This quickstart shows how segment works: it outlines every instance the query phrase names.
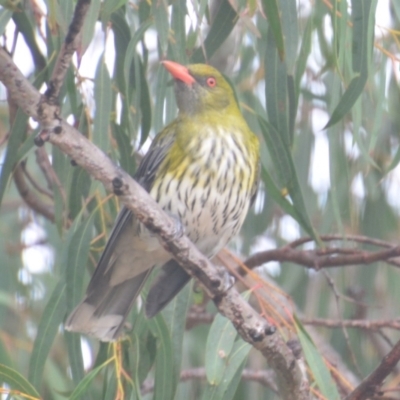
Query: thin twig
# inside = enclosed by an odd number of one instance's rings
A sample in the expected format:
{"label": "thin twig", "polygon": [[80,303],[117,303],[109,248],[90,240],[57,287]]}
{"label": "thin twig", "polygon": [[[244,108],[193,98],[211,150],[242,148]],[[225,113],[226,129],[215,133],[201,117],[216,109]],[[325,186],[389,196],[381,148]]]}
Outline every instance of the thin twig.
{"label": "thin twig", "polygon": [[[393,247],[393,244],[388,242],[360,235],[344,235],[346,236],[335,234],[330,235],[324,235],[320,236],[320,239],[325,242],[334,241],[341,241],[362,243],[367,244],[388,248]],[[289,244],[290,247],[295,248],[309,242],[314,242],[314,239],[310,237],[303,237],[294,241]]]}
{"label": "thin twig", "polygon": [[[361,372],[355,355],[352,349],[352,347],[350,343],[350,339],[345,325],[342,324],[341,327],[348,351],[350,355],[350,358],[355,368],[356,372],[359,376],[361,376]],[[335,301],[337,309],[338,314],[339,316],[343,315],[340,302],[341,295],[337,289],[334,281],[330,276],[327,271],[323,271],[326,278],[330,287],[331,287],[335,297]]]}
{"label": "thin twig", "polygon": [[302,318],[301,321],[304,325],[310,325],[323,327],[330,328],[339,328],[343,326],[350,328],[355,328],[368,330],[375,331],[385,328],[400,330],[400,319],[388,320],[356,320],[338,320],[332,319],[310,318]]}
{"label": "thin twig", "polygon": [[67,196],[64,188],[50,161],[47,153],[44,147],[40,147],[35,150],[36,157],[36,161],[42,172],[47,182],[49,189],[54,191],[54,187],[56,187],[61,195],[63,203],[65,207],[67,203]]}
{"label": "thin twig", "polygon": [[[267,370],[258,370],[244,369],[242,372],[241,379],[243,380],[257,382],[266,387],[267,387],[277,394],[276,378],[273,371]],[[184,370],[181,371],[180,382],[185,382],[191,380],[206,380],[206,372],[204,367],[200,367],[196,368]],[[143,384],[141,390],[141,394],[144,395],[148,394],[154,391],[154,380],[146,380]]]}
{"label": "thin twig", "polygon": [[30,173],[27,169],[26,167],[26,163],[21,163],[21,165],[23,169],[23,171],[26,177],[31,184],[38,192],[43,194],[50,198],[51,199],[55,198],[54,197],[52,192],[44,188],[32,177]]}
{"label": "thin twig", "polygon": [[374,396],[378,394],[380,386],[381,386],[385,378],[391,373],[393,369],[400,360],[400,341],[398,341],[394,347],[390,351],[383,359],[378,367],[366,378],[363,381],[356,389],[347,396],[345,400],[364,400]]}
{"label": "thin twig", "polygon": [[30,208],[39,214],[43,216],[53,222],[55,218],[53,206],[45,203],[33,192],[25,180],[24,172],[20,164],[15,168],[13,176],[15,184],[21,197]]}
{"label": "thin twig", "polygon": [[57,99],[64,81],[67,70],[70,64],[73,53],[76,51],[78,44],[78,40],[85,18],[90,6],[91,0],[78,0],[75,9],[72,21],[70,25],[62,47],[59,54],[47,89],[45,95],[49,104],[57,104]]}
{"label": "thin twig", "polygon": [[[20,164],[15,167],[13,174],[14,182],[21,197],[29,207],[35,211],[39,214],[52,221],[54,221],[54,209],[52,206],[45,203],[32,191],[30,187],[27,183],[25,179],[23,168],[21,164]],[[10,125],[13,124],[16,117],[17,108],[17,104],[13,99],[8,90],[7,91],[7,99],[9,107]]]}
{"label": "thin twig", "polygon": [[355,265],[360,264],[365,265],[380,261],[385,261],[396,266],[400,266],[400,262],[392,259],[400,256],[400,246],[395,246],[389,247],[384,250],[374,252],[368,251],[360,251],[359,249],[349,250],[337,249],[333,252],[330,251],[330,248],[313,250],[300,250],[294,249],[290,244],[279,249],[269,250],[257,253],[250,257],[244,262],[248,268],[254,268],[266,263],[273,261],[284,262],[290,262],[317,270],[324,268],[329,268],[333,267]]}

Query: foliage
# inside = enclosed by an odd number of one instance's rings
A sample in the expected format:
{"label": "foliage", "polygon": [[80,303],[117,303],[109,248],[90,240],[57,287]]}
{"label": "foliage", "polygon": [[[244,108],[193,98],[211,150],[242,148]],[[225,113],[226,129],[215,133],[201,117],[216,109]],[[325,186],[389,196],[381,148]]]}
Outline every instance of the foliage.
{"label": "foliage", "polygon": [[[324,248],[324,235],[339,234],[344,240],[336,241],[340,253],[372,250],[368,237],[394,243],[399,234],[398,217],[400,142],[398,58],[400,43],[400,5],[393,0],[383,27],[375,21],[378,0],[328,1],[313,2],[289,0],[238,1],[170,0],[137,1],[92,0],[74,62],[69,68],[59,101],[63,116],[131,175],[154,134],[176,116],[176,106],[168,75],[158,62],[168,58],[182,63],[209,62],[229,76],[246,119],[262,143],[262,188],[239,237],[230,244],[230,250],[242,257],[286,244],[304,235],[313,238],[302,249]],[[219,315],[210,323],[216,308],[201,295],[201,290],[184,290],[162,314],[148,321],[136,306],[129,318],[133,328],[124,341],[109,345],[63,331],[62,322],[82,297],[119,208],[119,202],[56,148],[49,147],[35,148],[36,124],[6,105],[6,89],[0,87],[0,136],[2,159],[0,182],[0,241],[2,260],[0,267],[0,381],[5,383],[2,391],[18,398],[41,398],[167,399],[208,398],[223,399],[277,399],[273,384],[260,385],[250,372],[268,368],[263,358],[238,337],[230,324]],[[278,332],[290,340],[297,332],[316,392],[336,397],[351,389],[379,363],[398,338],[394,329],[355,330],[337,322],[336,329],[303,327],[313,319],[396,320],[398,313],[400,276],[394,266],[379,261],[314,272],[292,261],[265,264],[244,282],[253,289],[250,301],[278,326]],[[76,3],[70,0],[18,1],[1,1],[0,12],[0,40],[35,86],[44,91],[66,36]],[[234,256],[224,253],[219,258],[225,263]],[[353,241],[345,239],[355,235],[366,240]],[[35,197],[34,203],[27,200],[27,191]],[[386,387],[396,386],[394,378]]]}

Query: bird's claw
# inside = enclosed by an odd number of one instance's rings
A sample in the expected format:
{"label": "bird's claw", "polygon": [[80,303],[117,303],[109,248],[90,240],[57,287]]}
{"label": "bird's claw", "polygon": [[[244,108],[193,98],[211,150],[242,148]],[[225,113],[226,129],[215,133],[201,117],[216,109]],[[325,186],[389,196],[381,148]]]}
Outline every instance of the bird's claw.
{"label": "bird's claw", "polygon": [[220,287],[223,292],[226,292],[233,287],[236,282],[235,278],[223,267],[221,266],[216,266],[217,271],[221,278],[221,280]]}
{"label": "bird's claw", "polygon": [[182,237],[185,233],[185,228],[180,218],[175,214],[171,212],[167,211],[165,211],[167,215],[171,218],[174,223],[174,237],[177,238]]}

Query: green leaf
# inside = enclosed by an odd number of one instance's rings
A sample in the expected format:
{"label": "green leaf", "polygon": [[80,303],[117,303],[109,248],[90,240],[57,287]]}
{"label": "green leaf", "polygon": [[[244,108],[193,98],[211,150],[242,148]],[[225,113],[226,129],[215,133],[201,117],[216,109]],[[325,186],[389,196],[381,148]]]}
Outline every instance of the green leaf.
{"label": "green leaf", "polygon": [[40,387],[45,363],[60,325],[64,319],[66,311],[65,290],[65,284],[62,279],[55,287],[45,308],[37,329],[37,333],[29,363],[29,369],[28,380],[36,387]]}
{"label": "green leaf", "polygon": [[101,0],[91,0],[90,3],[89,9],[85,18],[82,30],[82,47],[80,50],[81,57],[85,53],[89,45],[93,39],[95,25],[98,19],[101,5]]}
{"label": "green leaf", "polygon": [[294,317],[297,333],[307,362],[322,393],[326,399],[333,400],[339,400],[340,396],[338,390],[326,365],[321,355],[307,332],[295,314]]}
{"label": "green leaf", "polygon": [[104,26],[106,26],[109,20],[110,20],[111,14],[115,12],[122,7],[129,1],[127,0],[105,0],[103,3],[101,18]]}
{"label": "green leaf", "polygon": [[0,9],[0,35],[3,35],[5,28],[11,18],[13,13],[12,11],[5,8],[4,7],[1,11]]}
{"label": "green leaf", "polygon": [[96,70],[95,83],[94,96],[96,107],[94,119],[93,142],[106,153],[108,152],[110,146],[109,137],[109,132],[110,116],[112,108],[112,98],[113,94],[112,90],[111,81],[107,67],[105,63],[104,55],[100,59]]}
{"label": "green leaf", "polygon": [[263,10],[267,18],[269,23],[270,29],[275,39],[276,47],[279,54],[280,59],[283,60],[285,52],[282,24],[281,18],[278,5],[278,0],[262,0],[262,4]]}
{"label": "green leaf", "polygon": [[70,193],[69,200],[69,204],[70,218],[74,220],[78,216],[87,197],[90,192],[92,181],[90,176],[87,171],[80,167],[76,165],[72,173],[71,187],[74,189]]}
{"label": "green leaf", "polygon": [[170,333],[172,347],[174,360],[174,364],[176,367],[175,372],[175,385],[178,385],[180,378],[180,369],[182,361],[182,350],[186,325],[186,318],[187,310],[191,293],[191,285],[187,285],[184,289],[180,291],[178,295],[170,302],[164,310],[163,313],[164,318]]}
{"label": "green leaf", "polygon": [[135,328],[133,331],[133,339],[138,345],[130,348],[130,354],[131,366],[135,372],[135,380],[140,388],[143,382],[146,378],[150,370],[153,366],[156,360],[157,352],[157,346],[158,342],[157,339],[152,332],[150,328],[149,321],[144,317],[143,313],[139,313],[135,322]]}
{"label": "green leaf", "polygon": [[122,168],[128,173],[132,176],[134,175],[136,169],[135,160],[133,154],[133,148],[131,144],[130,138],[126,135],[119,125],[112,123],[111,127],[114,137],[117,142],[119,153],[119,161]]}
{"label": "green leaf", "polygon": [[199,47],[193,54],[190,61],[192,63],[201,63],[208,62],[217,49],[222,45],[233,29],[239,17],[231,5],[228,0],[221,0],[219,8],[212,23],[210,30],[202,46]]}
{"label": "green leaf", "polygon": [[23,139],[26,134],[28,117],[21,111],[23,110],[18,109],[15,118],[13,125],[11,129],[7,147],[7,151],[5,157],[1,170],[0,183],[0,204],[1,204],[3,197],[13,170],[15,166],[15,161],[18,151],[20,145]]}
{"label": "green leaf", "polygon": [[252,347],[249,343],[244,342],[241,338],[239,338],[234,344],[228,357],[223,366],[221,366],[222,370],[220,373],[222,377],[221,381],[217,384],[208,383],[203,394],[203,400],[228,400],[232,399],[240,382],[241,373],[245,365],[245,361]]}
{"label": "green leaf", "polygon": [[66,204],[66,200],[68,199],[66,191],[72,188],[70,186],[72,175],[72,167],[69,160],[66,156],[59,148],[54,146],[52,149],[52,165],[59,181],[63,183],[61,185],[55,184],[52,186],[54,197],[54,208],[55,222],[58,230],[61,236],[63,230],[65,217],[68,211],[67,210],[68,204]]}
{"label": "green leaf", "polygon": [[39,399],[41,397],[34,387],[21,375],[17,371],[2,364],[0,364],[0,382],[6,383],[8,385],[13,389],[22,392],[22,393]]}
{"label": "green leaf", "polygon": [[[95,209],[87,219],[82,222],[80,216],[76,218],[68,233],[66,240],[64,257],[62,257],[63,263],[62,267],[66,273],[66,299],[67,313],[70,313],[77,303],[82,299],[82,295],[85,270],[89,254],[90,242],[92,237],[93,217],[98,209]],[[80,382],[84,375],[83,361],[81,349],[80,336],[66,332],[65,335],[72,376],[75,383]],[[82,214],[86,210],[82,208]]]}
{"label": "green leaf", "polygon": [[270,154],[277,172],[281,193],[288,193],[293,203],[293,206],[296,211],[296,219],[303,228],[316,242],[320,242],[318,237],[312,226],[310,219],[308,215],[294,165],[292,156],[288,146],[285,145],[281,136],[274,127],[261,117],[259,117],[258,120],[262,131]]}
{"label": "green leaf", "polygon": [[227,400],[232,399],[235,393],[240,382],[242,372],[246,363],[246,359],[248,355],[252,348],[251,344],[244,342],[240,337],[236,342],[229,358],[229,362],[225,376],[221,384],[217,393],[216,399]]}
{"label": "green leaf", "polygon": [[[134,392],[135,394],[134,399],[142,400],[140,389],[141,383],[139,376],[139,372],[143,368],[141,355],[143,347],[141,342],[140,344],[139,336],[134,333],[131,336],[132,346],[130,346],[130,351],[129,355],[130,365],[133,371],[132,378],[134,385]],[[145,374],[147,375],[148,370]]]}
{"label": "green leaf", "polygon": [[352,7],[353,37],[353,71],[356,75],[351,81],[345,92],[337,105],[324,129],[326,129],[340,120],[346,115],[353,106],[363,91],[368,78],[371,60],[371,56],[374,42],[375,12],[377,0],[352,0]]}
{"label": "green leaf", "polygon": [[154,400],[171,400],[174,398],[175,390],[175,385],[176,367],[173,361],[172,346],[171,338],[166,324],[161,314],[148,321],[152,333],[156,336],[158,344],[156,358],[154,392]]}
{"label": "green leaf", "polygon": [[[280,13],[282,21],[282,27],[284,39],[285,51],[285,59],[287,70],[289,75],[293,75],[297,57],[298,45],[298,24],[297,5],[295,0],[280,0]],[[276,36],[274,33],[275,40],[276,42]],[[271,29],[273,24],[271,23]]]}
{"label": "green leaf", "polygon": [[168,5],[165,0],[151,1],[152,7],[152,14],[155,20],[155,25],[158,35],[158,41],[160,45],[160,49],[161,53],[159,55],[161,59],[167,54],[167,50],[169,33],[169,24]]}
{"label": "green leaf", "polygon": [[131,34],[130,29],[123,14],[119,12],[112,13],[111,19],[112,27],[114,35],[115,55],[115,62],[114,69],[113,78],[117,85],[120,92],[125,96],[127,91],[129,88],[129,80],[127,83],[125,80],[125,74],[124,69],[125,63],[125,59],[127,48],[131,40]]}
{"label": "green leaf", "polygon": [[186,5],[186,0],[177,0],[172,3],[172,12],[171,27],[173,31],[173,35],[174,41],[171,40],[169,49],[170,49],[173,55],[173,60],[182,64],[187,64],[186,43],[186,27],[185,20],[187,12]]}
{"label": "green leaf", "polygon": [[9,367],[12,368],[14,364],[13,362],[15,358],[14,356],[11,358],[10,354],[7,348],[8,346],[7,340],[2,338],[1,340],[0,338],[0,364],[4,364],[4,365]]}
{"label": "green leaf", "polygon": [[140,141],[142,145],[145,142],[151,129],[151,103],[149,90],[143,65],[137,53],[137,46],[146,31],[151,25],[151,21],[145,21],[134,34],[127,47],[124,62],[124,73],[125,81],[127,84],[127,90],[125,90],[125,104],[128,121],[129,131],[134,138],[138,136],[133,132],[138,125],[131,122],[132,114],[130,109],[132,104],[136,111],[135,117],[138,118],[139,114],[137,111],[140,107],[141,119],[141,134]]}
{"label": "green leaf", "polygon": [[[18,29],[20,34],[22,35],[31,53],[36,68],[39,72],[46,67],[46,60],[40,50],[36,40],[36,32],[33,27],[33,25],[28,17],[30,13],[28,7],[23,7],[26,9],[21,12],[14,12],[12,18]],[[53,52],[48,50],[47,54],[51,54]]]}
{"label": "green leaf", "polygon": [[264,182],[268,193],[272,198],[286,213],[290,215],[296,220],[300,219],[296,210],[293,206],[282,193],[278,188],[275,183],[265,166],[266,165],[262,165],[262,170],[261,174],[263,182]]}
{"label": "green leaf", "polygon": [[73,381],[76,386],[79,382],[84,378],[84,367],[82,354],[81,343],[81,339],[80,335],[78,335],[65,331],[64,334],[64,338],[66,342],[68,354],[69,364],[71,371]]}
{"label": "green leaf", "polygon": [[[67,307],[67,311],[71,312],[81,299],[83,290],[83,280],[89,255],[90,243],[92,236],[92,229],[94,221],[94,216],[98,209],[97,207],[90,215],[90,216],[82,222],[79,216],[75,219],[74,223],[68,232],[62,258],[63,263],[62,268],[65,269],[66,275],[66,285]],[[85,209],[82,209],[81,213],[85,213]]]}
{"label": "green leaf", "polygon": [[88,374],[82,380],[76,387],[72,393],[69,398],[69,400],[75,400],[80,399],[83,394],[86,393],[90,385],[96,376],[114,359],[110,358],[105,362],[97,367]]}
{"label": "green leaf", "polygon": [[137,56],[135,64],[135,75],[136,87],[140,87],[140,99],[141,121],[141,130],[140,143],[142,146],[148,137],[151,127],[151,102],[149,90],[143,64]]}
{"label": "green leaf", "polygon": [[298,97],[300,93],[300,82],[306,68],[308,56],[310,55],[311,51],[311,39],[314,25],[312,17],[307,22],[303,35],[301,44],[300,53],[296,63],[295,72],[295,90]]}
{"label": "green leaf", "polygon": [[387,173],[389,172],[393,169],[399,164],[400,160],[400,146],[399,146],[390,164],[385,171],[385,173]]}
{"label": "green leaf", "polygon": [[164,123],[163,119],[164,109],[164,105],[167,89],[167,84],[169,77],[169,75],[164,67],[160,66],[158,68],[156,80],[157,81],[156,88],[155,99],[155,103],[153,117],[153,125],[155,132],[159,132],[163,129]]}
{"label": "green leaf", "polygon": [[280,134],[286,147],[290,147],[292,143],[291,136],[289,130],[289,115],[288,90],[288,76],[286,70],[286,63],[279,58],[278,55],[273,34],[271,29],[268,29],[266,41],[265,66],[265,95],[269,122]]}
{"label": "green leaf", "polygon": [[221,382],[225,372],[225,367],[228,362],[228,358],[232,350],[237,334],[237,332],[230,320],[224,317],[219,313],[215,318],[211,326],[207,339],[205,354],[205,366],[207,379],[210,385],[219,385]]}

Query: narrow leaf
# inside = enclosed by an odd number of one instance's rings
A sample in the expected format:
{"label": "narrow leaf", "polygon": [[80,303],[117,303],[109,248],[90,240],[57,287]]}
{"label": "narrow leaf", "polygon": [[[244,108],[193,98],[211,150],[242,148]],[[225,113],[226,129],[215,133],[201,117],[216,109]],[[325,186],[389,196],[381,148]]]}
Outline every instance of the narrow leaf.
{"label": "narrow leaf", "polygon": [[6,152],[5,158],[3,164],[1,168],[0,185],[0,205],[9,181],[12,171],[15,166],[15,161],[18,150],[22,140],[26,133],[28,117],[18,108],[13,125],[11,129]]}
{"label": "narrow leaf", "polygon": [[4,7],[1,11],[0,9],[0,35],[3,35],[5,28],[11,18],[13,13],[12,11],[5,8]]}
{"label": "narrow leaf", "polygon": [[56,335],[59,327],[65,316],[66,309],[65,294],[65,284],[62,279],[57,285],[53,291],[45,308],[39,324],[29,363],[29,371],[28,380],[36,387],[40,387],[45,363]]}
{"label": "narrow leaf", "polygon": [[270,28],[273,35],[275,39],[276,47],[278,51],[280,59],[283,60],[285,52],[284,46],[284,42],[281,18],[278,5],[278,0],[263,0],[262,3],[263,11],[267,17]]}
{"label": "narrow leaf", "polygon": [[341,120],[350,110],[363,91],[368,78],[371,59],[372,48],[374,41],[374,31],[375,21],[374,17],[377,0],[353,0],[352,3],[353,42],[352,48],[353,50],[353,71],[356,75],[351,81],[346,90],[332,114],[330,119],[325,127],[325,129]]}
{"label": "narrow leaf", "polygon": [[[285,61],[287,66],[287,70],[289,75],[293,75],[297,57],[298,45],[298,24],[297,7],[296,0],[280,0],[280,13],[282,21],[282,27],[284,39],[285,51]],[[276,42],[276,37],[274,33],[275,40]]]}
{"label": "narrow leaf", "polygon": [[208,62],[217,49],[220,47],[229,35],[234,27],[238,19],[238,16],[228,0],[221,0],[219,8],[212,23],[210,30],[202,46],[199,47],[193,54],[191,61],[193,63],[201,63]]}
{"label": "narrow leaf", "polygon": [[230,354],[223,366],[221,372],[222,378],[219,384],[212,384],[209,381],[203,394],[203,400],[228,400],[232,399],[240,382],[240,377],[245,364],[245,360],[252,347],[251,345],[245,342],[240,338],[234,343]]}
{"label": "narrow leaf", "polygon": [[166,324],[161,314],[148,321],[153,334],[156,336],[159,343],[157,350],[156,360],[155,375],[154,400],[171,400],[174,398],[175,390],[174,380],[175,372],[175,367],[173,360],[172,347],[171,338]]}
{"label": "narrow leaf", "polygon": [[180,378],[180,371],[182,360],[182,350],[186,325],[186,317],[191,291],[191,285],[187,285],[184,289],[180,291],[178,295],[170,302],[163,312],[164,317],[170,333],[173,352],[175,369],[175,385],[178,385]]}
{"label": "narrow leaf", "polygon": [[287,92],[288,90],[288,77],[286,69],[286,63],[279,58],[277,51],[274,37],[271,29],[268,29],[266,50],[265,55],[265,95],[269,122],[280,134],[287,148],[291,146],[291,139],[289,131],[289,108]]}
{"label": "narrow leaf", "polygon": [[91,0],[88,12],[87,13],[82,30],[82,47],[80,51],[81,57],[85,52],[93,38],[95,25],[98,19],[100,10],[101,0]]}
{"label": "narrow leaf", "polygon": [[295,323],[297,332],[307,363],[311,369],[317,384],[325,398],[331,400],[336,400],[340,399],[339,393],[330,373],[321,355],[312,340],[312,339],[296,316],[295,317]]}
{"label": "narrow leaf", "polygon": [[169,32],[169,23],[168,6],[165,0],[151,1],[152,6],[153,16],[155,20],[155,26],[157,30],[161,53],[160,56],[165,56],[167,53],[168,40]]}
{"label": "narrow leaf", "polygon": [[91,383],[94,379],[112,360],[113,359],[110,359],[105,362],[97,367],[88,374],[85,377],[76,387],[72,393],[69,398],[69,400],[75,400],[80,399],[83,394],[87,391]]}
{"label": "narrow leaf", "polygon": [[172,3],[172,16],[171,25],[173,32],[174,40],[170,42],[170,48],[174,56],[173,59],[179,63],[186,64],[187,60],[186,47],[186,29],[185,20],[187,12],[186,5],[186,0],[177,0]]}
{"label": "narrow leaf", "polygon": [[94,125],[93,142],[102,150],[107,153],[109,149],[109,129],[110,117],[112,106],[112,92],[111,81],[107,67],[103,55],[100,59],[96,70],[94,96],[96,107],[94,119]]}
{"label": "narrow leaf", "polygon": [[219,385],[225,372],[225,368],[229,355],[231,352],[237,335],[237,331],[232,325],[231,321],[219,314],[215,318],[211,326],[207,339],[205,354],[205,366],[207,379],[210,385]]}
{"label": "narrow leaf", "polygon": [[293,203],[293,206],[296,211],[296,219],[306,232],[316,240],[319,244],[319,239],[313,228],[305,206],[304,200],[298,180],[291,153],[287,145],[284,144],[281,136],[274,127],[261,117],[259,117],[258,120],[262,131],[270,154],[277,172],[281,193],[288,193]]}
{"label": "narrow leaf", "polygon": [[39,399],[40,397],[39,393],[36,390],[23,376],[13,369],[2,364],[0,364],[0,382],[6,383],[8,385],[13,389],[22,392],[22,393]]}

